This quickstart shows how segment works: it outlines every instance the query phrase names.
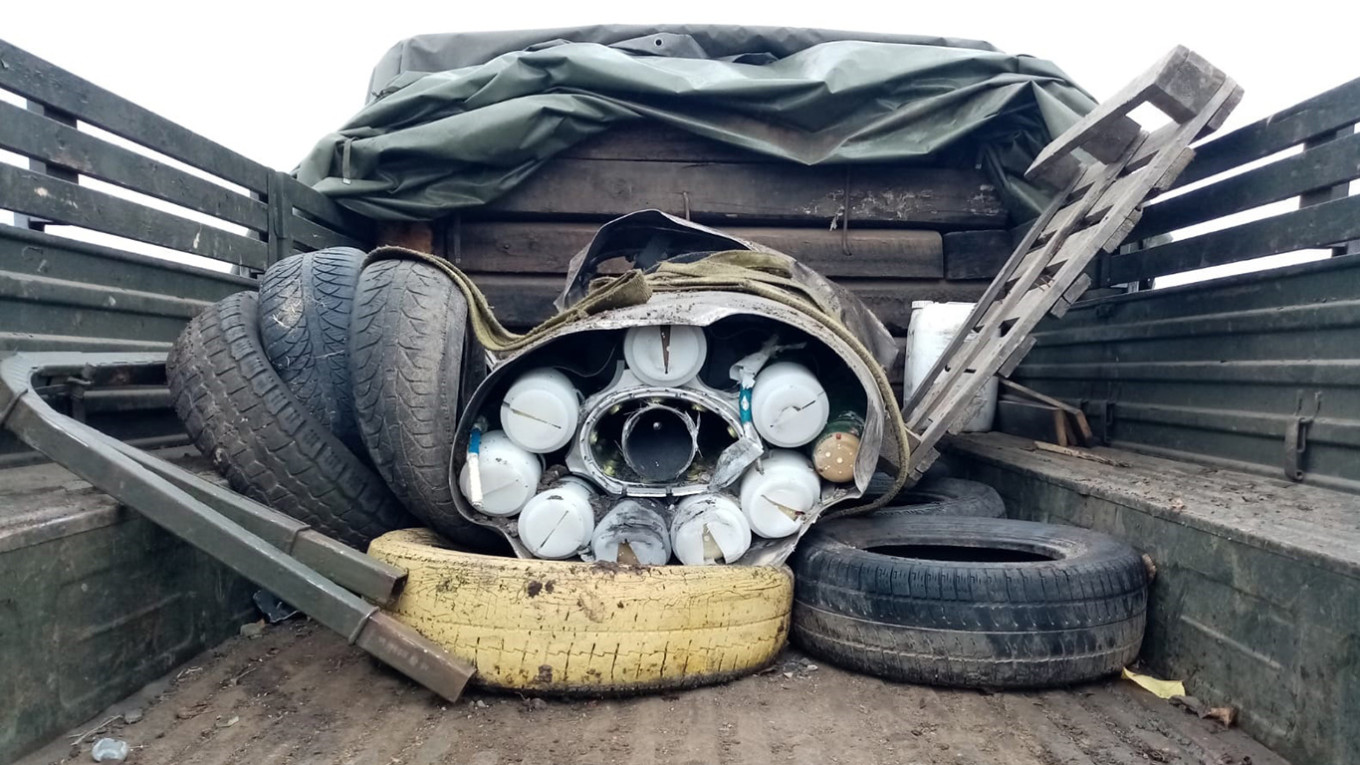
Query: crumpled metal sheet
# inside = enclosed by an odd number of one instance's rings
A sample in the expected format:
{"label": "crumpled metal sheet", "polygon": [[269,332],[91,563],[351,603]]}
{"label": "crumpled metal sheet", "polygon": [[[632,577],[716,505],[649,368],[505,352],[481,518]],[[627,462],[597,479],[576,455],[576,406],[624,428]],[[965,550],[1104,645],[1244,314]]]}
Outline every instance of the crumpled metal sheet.
{"label": "crumpled metal sheet", "polygon": [[[599,266],[615,258],[623,258],[635,267],[646,271],[665,261],[681,256],[701,256],[715,251],[740,249],[779,254],[766,246],[656,210],[645,210],[619,217],[603,225],[589,244],[570,260],[564,291],[554,303],[560,312],[585,296],[591,280],[597,276]],[[899,349],[891,334],[861,299],[850,291],[832,282],[813,269],[789,257],[793,280],[818,297],[820,302],[833,307],[833,317],[846,327],[874,356],[885,369],[893,368]]]}
{"label": "crumpled metal sheet", "polygon": [[[467,458],[468,435],[495,390],[503,390],[504,382],[538,365],[539,352],[555,340],[569,334],[661,324],[684,324],[705,327],[729,316],[752,315],[772,319],[805,332],[836,350],[848,366],[855,382],[864,387],[867,407],[860,451],[855,464],[854,482],[836,488],[833,496],[808,515],[808,521],[796,535],[780,539],[753,538],[751,549],[735,563],[746,565],[779,565],[791,555],[799,539],[825,511],[862,497],[878,464],[880,454],[891,453],[898,447],[891,431],[884,428],[885,407],[873,374],[863,359],[821,322],[800,311],[764,297],[733,292],[683,291],[655,293],[647,303],[608,311],[560,327],[535,341],[531,346],[497,359],[496,364],[469,399],[462,415],[450,470],[450,482],[457,487],[457,476]],[[459,490],[452,494],[459,513],[469,520],[500,531],[520,558],[534,557],[518,539],[514,519],[478,513]]]}

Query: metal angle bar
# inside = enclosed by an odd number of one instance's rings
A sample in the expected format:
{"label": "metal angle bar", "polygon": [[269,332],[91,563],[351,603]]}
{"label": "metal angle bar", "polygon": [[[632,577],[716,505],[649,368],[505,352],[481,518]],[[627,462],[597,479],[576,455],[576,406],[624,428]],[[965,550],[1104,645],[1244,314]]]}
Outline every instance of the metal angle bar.
{"label": "metal angle bar", "polygon": [[123,364],[144,368],[164,361],[164,357],[133,354],[36,353],[14,355],[0,361],[0,412],[8,418],[0,422],[23,441],[181,539],[212,556],[252,582],[272,592],[389,665],[451,701],[456,700],[475,669],[422,636],[298,561],[117,449],[109,448],[100,432],[56,412],[31,390],[34,377],[63,379],[116,368]]}
{"label": "metal angle bar", "polygon": [[[307,524],[243,496],[101,432],[96,432],[98,443],[121,452],[226,517],[345,588],[380,605],[388,605],[395,600],[405,582],[406,573],[399,568],[370,557],[313,529]],[[99,386],[120,386],[140,384],[164,385],[164,355],[124,354],[125,363],[84,367],[75,379],[90,381],[92,394],[103,390]],[[77,354],[55,354],[59,356],[73,356]]]}
{"label": "metal angle bar", "polygon": [[187,470],[110,437],[106,437],[107,445],[118,450],[205,504],[337,584],[381,606],[392,605],[406,581],[406,571],[370,557],[325,535],[306,524],[204,479]]}

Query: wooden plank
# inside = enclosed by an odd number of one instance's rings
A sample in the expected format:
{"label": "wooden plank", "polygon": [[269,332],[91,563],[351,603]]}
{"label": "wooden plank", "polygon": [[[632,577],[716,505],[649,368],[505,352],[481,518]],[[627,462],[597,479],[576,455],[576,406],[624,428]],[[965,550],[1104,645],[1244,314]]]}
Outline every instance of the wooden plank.
{"label": "wooden plank", "polygon": [[1034,440],[1055,443],[1066,446],[1065,414],[1062,410],[1044,403],[1002,397],[998,399],[994,426],[994,430]]}
{"label": "wooden plank", "polygon": [[564,150],[558,157],[577,159],[644,161],[779,163],[788,161],[701,136],[678,127],[651,120],[640,120],[635,122],[617,124],[604,132]]}
{"label": "wooden plank", "polygon": [[1010,377],[1015,370],[1024,358],[1037,342],[1035,338],[1031,335],[1024,340],[1009,356],[999,367],[996,374],[1003,379]]}
{"label": "wooden plank", "polygon": [[1196,117],[1215,95],[1226,80],[1225,74],[1184,46],[1177,46],[1153,66],[1097,107],[1042,150],[1025,174],[1030,179],[1048,179],[1056,185],[1070,179],[1070,168],[1060,166],[1060,161],[1076,149],[1082,149],[1104,163],[1116,162],[1143,132],[1138,124],[1126,115],[1144,102],[1150,102],[1165,113],[1176,123],[1183,123]]}
{"label": "wooden plank", "polygon": [[[1346,181],[1333,185],[1316,188],[1300,194],[1298,201],[1300,207],[1331,201],[1349,196],[1350,187],[1349,178]],[[1306,141],[1302,149],[1306,153],[1335,141],[1340,141],[1357,134],[1353,125]],[[1356,173],[1360,173],[1359,166]]]}
{"label": "wooden plank", "polygon": [[994,188],[979,171],[883,165],[806,167],[788,164],[749,164],[557,159],[550,161],[521,185],[494,202],[464,214],[464,220],[543,218],[572,219],[605,219],[642,209],[652,208],[703,221],[722,224],[803,222],[824,225],[846,217],[846,199],[851,230],[864,226],[1004,227],[1007,215]]}
{"label": "wooden plank", "polygon": [[1197,156],[1176,182],[1175,186],[1187,185],[1302,143],[1310,139],[1360,121],[1360,77],[1300,103],[1196,147]]}
{"label": "wooden plank", "polygon": [[230,274],[79,241],[47,233],[0,225],[0,271],[95,284],[110,287],[155,292],[183,298],[213,302],[234,292],[256,289],[256,281]]}
{"label": "wooden plank", "polygon": [[851,228],[847,231],[834,231],[818,228],[770,228],[737,227],[722,229],[727,233],[771,248],[789,255],[829,277],[869,277],[889,280],[910,278],[937,279],[944,277],[943,243],[940,233],[935,231]]}
{"label": "wooden plank", "polygon": [[[901,335],[906,333],[911,311],[911,302],[916,300],[965,301],[974,299],[986,286],[981,282],[929,280],[839,279],[834,281],[858,295],[892,333]],[[472,278],[489,300],[498,319],[507,326],[514,328],[528,328],[554,315],[552,303],[562,290],[563,282],[559,276],[502,274],[476,274]]]}
{"label": "wooden plank", "polygon": [[[973,308],[964,326],[970,329],[980,326],[983,319],[995,307],[995,301],[1002,296],[1008,279],[1024,265],[1039,234],[1047,225],[1049,221],[1065,204],[1071,190],[1070,186],[1055,197],[1028,229],[996,276],[988,286]],[[961,332],[956,335],[903,405],[902,410],[909,428],[916,428],[937,394],[936,378],[946,370],[946,362],[963,348],[975,348],[977,344],[965,344],[967,333]],[[913,457],[913,465],[917,467],[921,464]]]}
{"label": "wooden plank", "polygon": [[1032,269],[1023,269],[1012,275],[1005,283],[1008,289],[1017,284],[1029,284],[1042,275],[1050,276],[1073,258],[1089,258],[1091,248],[1100,244],[1095,237],[1101,236],[1100,226],[1083,228],[1077,231],[1067,230],[1065,239],[1060,244],[1052,240],[1036,252],[1035,258],[1043,260],[1042,266],[1036,271]]}
{"label": "wooden plank", "polygon": [[86,122],[255,192],[266,192],[270,169],[131,102],[70,73],[0,39],[0,87],[37,102],[72,114]]}
{"label": "wooden plank", "polygon": [[286,189],[293,206],[295,216],[308,218],[326,228],[364,243],[364,249],[373,245],[376,228],[374,222],[370,219],[339,206],[336,202],[312,188],[301,183],[285,173],[280,173],[279,183]]}
{"label": "wooden plank", "polygon": [[[1145,197],[1158,192],[1188,164],[1193,156],[1193,150],[1186,148],[1171,162],[1169,167],[1159,178],[1149,185],[1147,179],[1142,176],[1150,170],[1145,166],[1124,174],[1101,195],[1080,221],[1080,225],[1087,225],[1101,220],[1121,199],[1129,194],[1129,190],[1135,188]],[[1044,242],[1057,230],[1068,223],[1076,211],[1076,205],[1068,207],[1054,217],[1039,238],[1038,242]]]}
{"label": "wooden plank", "polygon": [[173,317],[188,321],[210,305],[207,301],[187,299],[163,294],[83,283],[47,277],[0,271],[0,298],[58,306],[112,310],[125,313],[161,317]]}
{"label": "wooden plank", "polygon": [[[723,232],[785,252],[829,277],[940,278],[944,275],[942,239],[939,232],[912,230],[851,229],[843,240],[842,233],[821,228],[725,227]],[[594,238],[599,226],[582,223],[496,222],[467,222],[459,224],[448,223],[445,229],[446,249],[442,254],[468,273],[565,274],[570,259]],[[604,273],[621,273],[627,266],[623,259],[607,264]]]}
{"label": "wooden plank", "polygon": [[1013,249],[1011,233],[1004,229],[950,232],[943,235],[944,277],[950,279],[990,279],[998,273]]}
{"label": "wooden plank", "polygon": [[1118,284],[1297,250],[1326,247],[1335,243],[1360,238],[1360,195],[1305,208],[1211,233],[1109,258],[1102,285]]}
{"label": "wooden plank", "polygon": [[1082,272],[1077,278],[1063,293],[1058,300],[1050,310],[1050,315],[1059,319],[1063,317],[1074,303],[1089,289],[1093,281],[1091,275]]}
{"label": "wooden plank", "polygon": [[[947,375],[934,382],[921,408],[912,411],[908,426],[920,432],[923,444],[932,445],[955,424],[979,385],[978,380],[995,373],[1000,366],[1014,359],[1015,350],[1030,340],[1029,334],[1060,296],[1056,290],[1069,287],[1087,266],[1090,257],[1073,256],[1051,277],[1054,287],[1043,291],[1044,299],[1036,302],[1033,310],[1014,318],[1015,323],[1006,334],[998,338],[991,336],[991,325],[980,327],[985,341],[964,345],[958,358],[948,358]],[[1125,211],[1132,211],[1149,189],[1152,182],[1163,177],[1178,159],[1184,147],[1221,113],[1221,108],[1240,97],[1240,88],[1230,80],[1226,80],[1199,116],[1179,126],[1164,150],[1151,161],[1142,176],[1149,185],[1129,187],[1112,205],[1112,214],[1078,236],[1104,243],[1129,222]],[[1020,285],[1030,285],[1046,264],[1046,252],[1027,259],[1018,269]],[[988,314],[1007,317],[1018,302],[1030,296],[1015,289]],[[1108,168],[1105,181],[1088,192],[1086,198],[1091,204],[1122,169],[1118,164]],[[959,380],[967,369],[976,375],[968,380]],[[1061,237],[1061,232],[1044,248],[1050,250]],[[992,287],[1006,278],[1000,275]]]}
{"label": "wooden plank", "polygon": [[293,215],[287,223],[289,232],[297,249],[304,250],[315,250],[333,247],[351,247],[366,251],[371,249],[368,242],[343,233],[339,233],[305,218]]}
{"label": "wooden plank", "polygon": [[989,284],[985,281],[908,280],[838,278],[832,281],[850,290],[865,303],[893,334],[905,334],[910,320],[912,302],[926,300],[937,302],[976,302]]}
{"label": "wooden plank", "polygon": [[[1179,124],[1172,122],[1152,132],[1150,136],[1139,145],[1125,165],[1126,173],[1141,168],[1154,158],[1173,136],[1179,132]],[[1189,154],[1183,153],[1152,187],[1154,191],[1160,193],[1184,184],[1183,175],[1193,164],[1196,148]],[[1218,129],[1241,101],[1245,90],[1236,85],[1214,115],[1207,120],[1201,128],[1197,139],[1205,137]],[[1073,194],[1083,194],[1088,187],[1099,178],[1099,164],[1093,164],[1085,169]]]}
{"label": "wooden plank", "polygon": [[1080,408],[1046,395],[1014,381],[1003,377],[999,381],[1001,386],[1026,398],[1060,409],[1068,414],[1077,425],[1077,432],[1083,445],[1091,443],[1093,435],[1086,417]]}
{"label": "wooden plank", "polygon": [[1183,46],[1177,46],[1168,56],[1168,63],[1158,75],[1154,84],[1147,92],[1145,98],[1175,122],[1183,123],[1196,118],[1210,102],[1227,78],[1225,73],[1194,52]]}
{"label": "wooden plank", "polygon": [[1034,445],[1037,449],[1076,458],[1088,460],[1115,467],[1130,467],[1129,463],[1117,461],[1092,452],[1069,448],[1063,445],[1056,445],[1036,440]]}
{"label": "wooden plank", "polygon": [[1031,288],[1007,310],[1002,311],[1002,317],[999,323],[1002,329],[1008,329],[1009,325],[1037,310],[1039,305],[1049,299],[1048,293],[1052,291],[1052,284],[1046,284]]}
{"label": "wooden plank", "polygon": [[451,253],[436,251],[436,227],[444,224],[420,221],[414,222],[384,221],[379,224],[375,241],[380,246],[400,246],[419,252],[435,254],[446,258],[465,271],[469,269],[461,262],[455,261]]}
{"label": "wooden plank", "polygon": [[267,261],[268,248],[264,242],[231,233],[74,184],[0,162],[0,208],[44,218],[55,222],[82,227],[263,271]]}
{"label": "wooden plank", "polygon": [[[26,101],[27,111],[74,129],[79,123],[74,116],[69,114],[33,101]],[[30,159],[28,163],[28,169],[72,182],[78,182],[80,174],[69,168],[56,164]],[[45,225],[46,221],[21,214],[13,215],[13,225],[27,229],[40,230]]]}
{"label": "wooden plank", "polygon": [[1130,236],[1139,240],[1256,207],[1345,183],[1360,177],[1360,133],[1322,144],[1304,153],[1285,158],[1164,201],[1145,206],[1143,219]]}
{"label": "wooden plank", "polygon": [[265,205],[248,197],[150,158],[46,118],[39,114],[0,101],[0,148],[62,167],[260,232],[268,229],[268,213]]}

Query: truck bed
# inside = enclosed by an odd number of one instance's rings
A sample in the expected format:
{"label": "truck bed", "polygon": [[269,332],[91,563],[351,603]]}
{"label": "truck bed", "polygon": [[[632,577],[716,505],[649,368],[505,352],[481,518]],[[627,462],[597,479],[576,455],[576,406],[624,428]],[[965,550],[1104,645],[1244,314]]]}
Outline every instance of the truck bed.
{"label": "truck bed", "polygon": [[[1242,733],[1193,716],[1124,682],[1112,681],[1056,691],[989,693],[898,684],[841,671],[789,650],[771,670],[725,685],[660,696],[572,701],[470,692],[452,706],[375,662],[316,624],[301,619],[266,628],[259,637],[233,637],[23,760],[22,764],[89,761],[91,740],[107,734],[124,739],[134,748],[128,760],[139,765],[207,763],[592,763],[891,763],[1055,765],[1122,765],[1145,762],[1226,765],[1287,765],[1286,761]],[[129,725],[116,715],[140,710],[141,720]]]}

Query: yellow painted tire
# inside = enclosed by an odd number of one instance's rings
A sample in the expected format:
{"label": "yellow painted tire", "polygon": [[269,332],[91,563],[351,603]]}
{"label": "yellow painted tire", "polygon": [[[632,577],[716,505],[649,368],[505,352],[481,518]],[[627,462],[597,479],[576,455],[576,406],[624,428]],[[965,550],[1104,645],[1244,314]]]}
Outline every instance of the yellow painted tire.
{"label": "yellow painted tire", "polygon": [[787,641],[793,593],[793,575],[787,567],[722,566],[635,566],[491,557],[450,550],[436,534],[422,528],[388,532],[371,543],[368,554],[409,571],[406,587],[390,611],[400,621],[477,667],[476,681],[487,687],[550,694],[611,694],[688,687],[724,681],[750,673],[770,664]]}

